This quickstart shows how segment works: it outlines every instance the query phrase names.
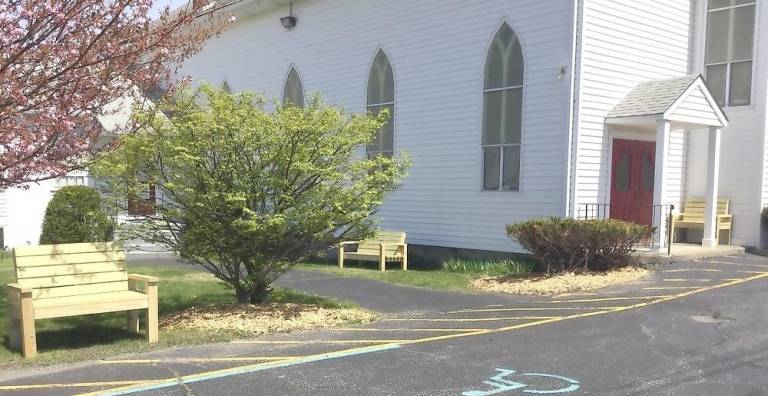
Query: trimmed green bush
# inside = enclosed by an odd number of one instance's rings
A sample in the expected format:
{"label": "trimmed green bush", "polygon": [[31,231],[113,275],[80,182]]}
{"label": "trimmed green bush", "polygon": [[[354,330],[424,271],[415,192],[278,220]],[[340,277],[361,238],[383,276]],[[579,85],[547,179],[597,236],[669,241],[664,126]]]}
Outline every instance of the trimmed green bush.
{"label": "trimmed green bush", "polygon": [[537,271],[549,273],[571,271],[575,272],[592,271],[605,271],[631,264],[631,257],[636,245],[650,237],[653,231],[651,227],[612,219],[577,220],[570,218],[553,218],[535,219],[507,226],[507,234],[532,253],[538,264]]}
{"label": "trimmed green bush", "polygon": [[768,225],[768,207],[764,207],[761,212],[761,223],[764,225]]}
{"label": "trimmed green bush", "polygon": [[40,244],[52,244],[109,241],[113,239],[114,224],[102,209],[101,197],[98,191],[93,188],[85,186],[66,186],[55,192],[46,209],[40,240]]}
{"label": "trimmed green bush", "polygon": [[535,265],[531,260],[507,259],[492,259],[480,258],[470,259],[458,257],[454,257],[446,259],[442,263],[443,270],[447,272],[467,274],[478,274],[492,276],[499,276],[520,275],[530,273],[533,269]]}

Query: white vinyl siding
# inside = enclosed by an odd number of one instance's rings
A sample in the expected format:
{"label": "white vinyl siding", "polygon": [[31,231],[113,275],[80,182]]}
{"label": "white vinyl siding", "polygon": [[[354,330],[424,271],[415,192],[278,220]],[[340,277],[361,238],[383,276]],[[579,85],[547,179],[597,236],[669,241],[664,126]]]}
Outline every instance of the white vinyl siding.
{"label": "white vinyl siding", "polygon": [[[691,51],[690,35],[691,1],[650,0],[641,2],[629,0],[584,0],[582,14],[578,69],[579,81],[576,108],[573,165],[572,209],[574,214],[586,203],[608,203],[610,195],[610,159],[608,155],[610,130],[605,126],[605,116],[640,82],[658,79],[681,77],[688,74]],[[681,158],[685,153],[671,151],[682,149],[683,145],[670,143],[669,158]],[[635,137],[645,140],[655,140],[655,131],[649,131]],[[668,185],[667,189],[672,197],[681,187]]]}
{"label": "white vinyl siding", "polygon": [[[479,3],[463,0],[382,1],[368,0],[322,0],[294,3],[294,14],[301,23],[288,32],[275,22],[288,11],[280,7],[259,15],[238,17],[238,22],[206,44],[205,50],[188,61],[181,72],[197,80],[219,81],[225,75],[238,90],[256,90],[272,96],[280,95],[288,63],[299,65],[306,91],[319,91],[326,101],[357,113],[366,111],[368,77],[375,52],[381,47],[393,66],[396,79],[394,151],[408,153],[413,164],[400,188],[388,196],[378,215],[381,228],[408,232],[408,243],[415,244],[500,251],[522,251],[505,233],[505,225],[536,217],[564,215],[568,149],[570,73],[558,79],[559,66],[570,67],[573,50],[573,2],[560,0],[485,0]],[[524,48],[526,65],[522,133],[525,148],[521,155],[520,191],[514,194],[481,192],[482,152],[483,71],[490,43],[504,20],[511,26]]]}

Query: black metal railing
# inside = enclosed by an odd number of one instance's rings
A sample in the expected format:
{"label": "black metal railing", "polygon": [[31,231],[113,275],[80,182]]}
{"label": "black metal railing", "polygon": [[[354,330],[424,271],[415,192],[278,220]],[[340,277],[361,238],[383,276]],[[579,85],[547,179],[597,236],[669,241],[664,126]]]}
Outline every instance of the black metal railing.
{"label": "black metal railing", "polygon": [[581,204],[575,218],[584,220],[593,219],[614,218],[654,226],[662,223],[666,224],[664,235],[660,235],[657,229],[654,229],[652,236],[644,245],[650,248],[660,246],[663,239],[666,242],[667,254],[671,253],[672,234],[670,233],[672,214],[675,207],[673,204],[655,205],[633,205],[601,203],[588,203]]}

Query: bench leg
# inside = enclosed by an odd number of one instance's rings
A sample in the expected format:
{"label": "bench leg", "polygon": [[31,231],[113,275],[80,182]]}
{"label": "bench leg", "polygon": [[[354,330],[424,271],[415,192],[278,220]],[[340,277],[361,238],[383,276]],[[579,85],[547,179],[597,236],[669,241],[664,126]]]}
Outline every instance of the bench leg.
{"label": "bench leg", "polygon": [[30,305],[29,315],[21,314],[24,316],[21,320],[21,328],[22,348],[23,356],[26,358],[31,358],[37,356],[35,321],[31,314],[32,314],[31,305],[31,300]]}
{"label": "bench leg", "polygon": [[344,247],[343,245],[339,245],[338,248],[338,266],[339,268],[343,268],[344,256]]}
{"label": "bench leg", "polygon": [[12,350],[21,350],[22,348],[21,339],[22,341],[21,330],[21,321],[15,316],[18,316],[18,312],[12,312],[10,306],[9,308],[7,322],[7,331],[9,339],[9,345]]}
{"label": "bench leg", "polygon": [[133,310],[128,312],[128,331],[131,333],[139,333],[140,331],[139,323],[140,311],[136,310]]}
{"label": "bench leg", "polygon": [[407,245],[404,245],[403,248],[402,271],[407,271],[408,269],[408,254]]}
{"label": "bench leg", "polygon": [[158,290],[157,285],[147,285],[146,293],[149,301],[147,312],[147,338],[149,343],[156,343],[159,341],[158,316],[159,316],[158,309]]}
{"label": "bench leg", "polygon": [[379,271],[384,272],[386,268],[386,251],[385,244],[381,242],[380,246],[379,259]]}

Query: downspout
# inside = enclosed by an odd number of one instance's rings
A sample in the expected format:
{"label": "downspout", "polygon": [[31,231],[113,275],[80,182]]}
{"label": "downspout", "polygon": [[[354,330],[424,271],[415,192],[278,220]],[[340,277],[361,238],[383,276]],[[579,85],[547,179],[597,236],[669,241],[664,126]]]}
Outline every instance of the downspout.
{"label": "downspout", "polygon": [[566,158],[566,185],[565,198],[564,217],[575,217],[575,199],[574,195],[576,178],[575,171],[576,168],[574,162],[576,157],[577,143],[578,103],[579,103],[580,87],[579,78],[581,66],[581,55],[580,46],[582,42],[581,37],[583,26],[583,0],[573,0],[572,52],[570,73],[571,85],[569,95],[568,126],[568,140]]}

